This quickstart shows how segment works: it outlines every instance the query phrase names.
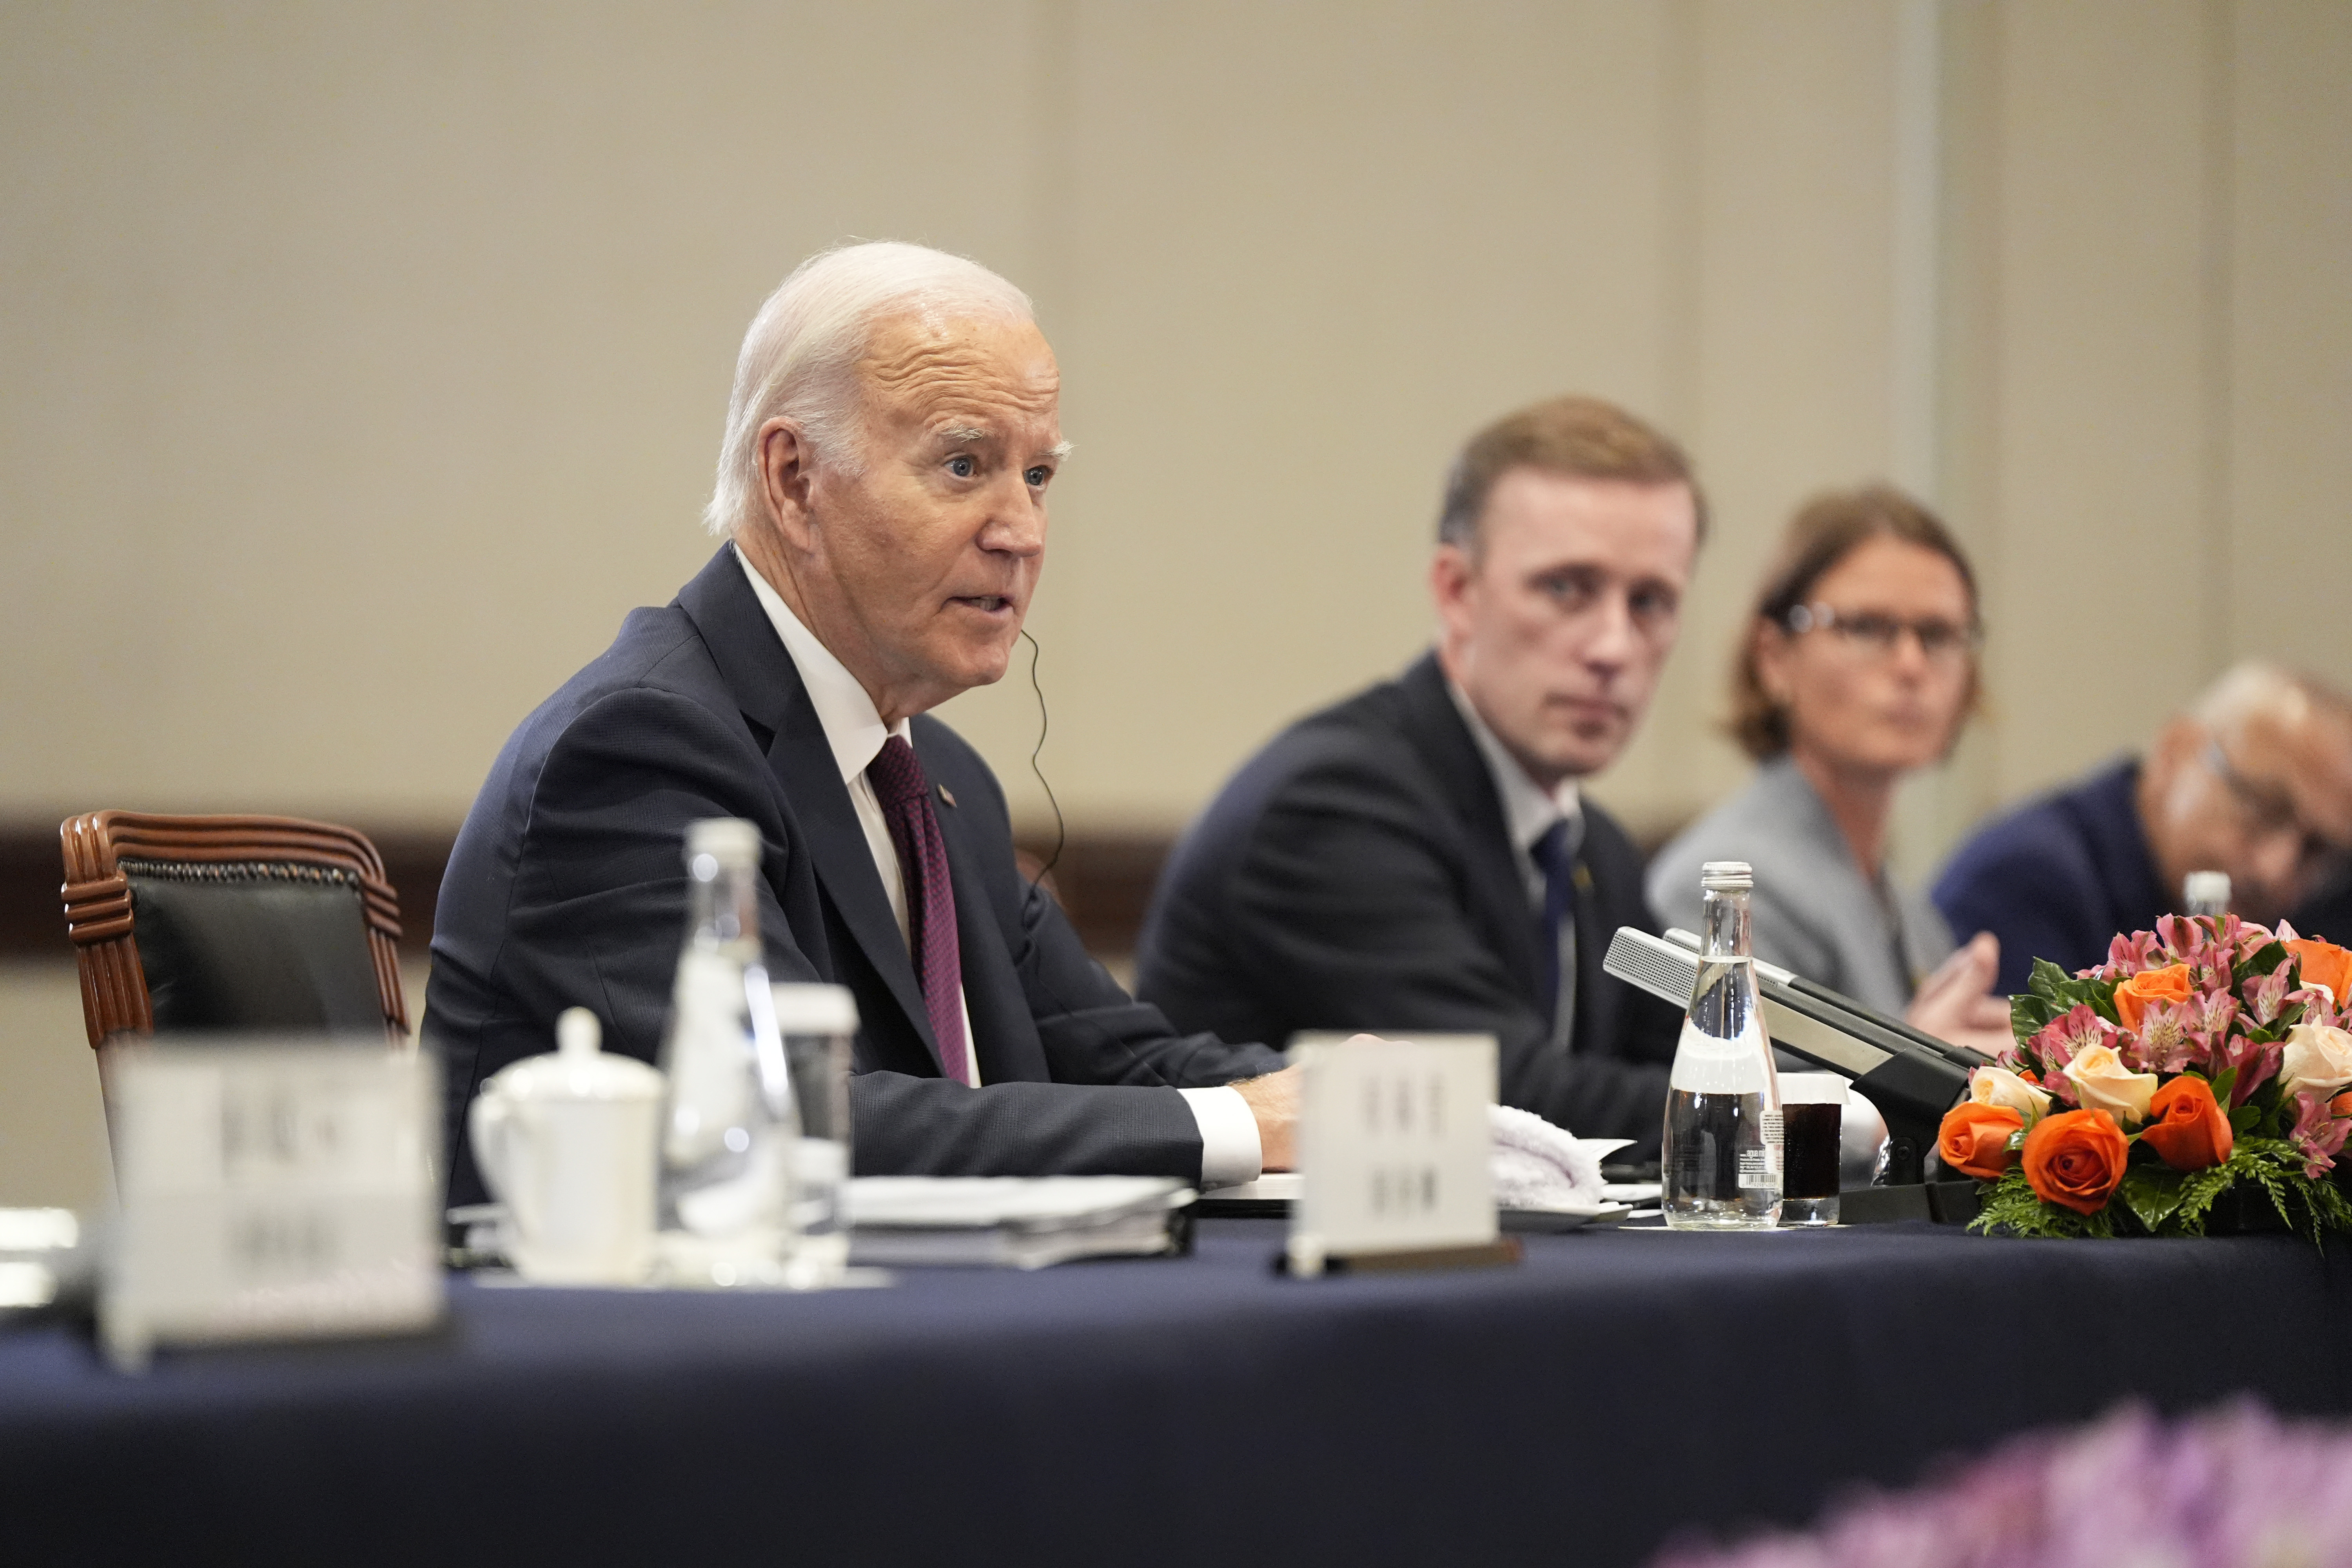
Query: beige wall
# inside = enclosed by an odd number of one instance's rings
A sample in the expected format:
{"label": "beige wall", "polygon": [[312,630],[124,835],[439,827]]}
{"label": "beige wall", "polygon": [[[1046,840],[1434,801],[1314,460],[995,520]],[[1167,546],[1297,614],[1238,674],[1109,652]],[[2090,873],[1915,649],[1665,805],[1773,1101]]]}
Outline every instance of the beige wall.
{"label": "beige wall", "polygon": [[[977,255],[1031,288],[1063,359],[1075,461],[1057,497],[1052,564],[1035,616],[1055,720],[1046,767],[1081,825],[1175,825],[1285,720],[1402,663],[1427,635],[1421,576],[1439,470],[1466,431],[1534,395],[1591,388],[1664,421],[1699,454],[1719,517],[1678,658],[1646,732],[1596,791],[1644,826],[1680,818],[1738,782],[1739,761],[1709,729],[1739,607],[1779,521],[1808,489],[1886,473],[1940,497],[1981,563],[1992,626],[1990,721],[1906,807],[1901,851],[1915,874],[1983,808],[2126,746],[2233,655],[2271,650],[2352,679],[2352,619],[2340,611],[2352,448],[2352,8],[2328,0],[1566,4],[887,4],[857,5],[10,5],[0,35],[0,816],[28,821],[96,805],[286,809],[380,822],[455,820],[519,716],[606,641],[627,605],[664,600],[709,549],[696,527],[740,328],[796,258],[841,236],[908,236]],[[950,705],[1034,816],[1032,699],[1013,680]]]}

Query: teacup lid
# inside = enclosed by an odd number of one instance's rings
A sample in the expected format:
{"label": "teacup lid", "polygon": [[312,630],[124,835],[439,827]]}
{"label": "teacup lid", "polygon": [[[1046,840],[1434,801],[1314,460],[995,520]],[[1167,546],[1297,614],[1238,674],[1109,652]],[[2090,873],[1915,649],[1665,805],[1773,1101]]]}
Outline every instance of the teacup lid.
{"label": "teacup lid", "polygon": [[558,1051],[517,1061],[493,1077],[500,1092],[515,1100],[658,1100],[664,1092],[665,1079],[659,1071],[635,1058],[600,1050],[601,1026],[595,1015],[584,1007],[569,1008],[558,1018]]}

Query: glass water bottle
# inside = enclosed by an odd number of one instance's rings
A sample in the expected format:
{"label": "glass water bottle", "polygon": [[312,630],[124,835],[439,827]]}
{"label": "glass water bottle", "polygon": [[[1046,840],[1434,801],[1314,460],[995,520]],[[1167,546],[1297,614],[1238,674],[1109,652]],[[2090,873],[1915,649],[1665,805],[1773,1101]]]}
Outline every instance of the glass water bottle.
{"label": "glass water bottle", "polygon": [[661,1054],[668,1089],[660,1131],[661,1206],[667,1270],[675,1283],[725,1286],[772,1282],[789,1253],[793,1170],[800,1134],[792,1086],[775,1022],[758,930],[759,834],[749,821],[721,818],[692,824],[685,850],[690,893],[688,931],[676,975],[672,1011]]}
{"label": "glass water bottle", "polygon": [[1674,1228],[1737,1230],[1773,1228],[1778,1223],[1782,1199],[1782,1141],[1779,1089],[1769,1039],[1764,1029],[1750,947],[1749,897],[1754,879],[1745,862],[1709,862],[1703,868],[1704,946],[1698,973],[1671,1072],[1661,1162],[1664,1221]]}
{"label": "glass water bottle", "polygon": [[2196,870],[2185,874],[2182,897],[2184,913],[2192,917],[2207,917],[2218,920],[2228,912],[2232,889],[2231,878],[2227,872],[2213,870]]}

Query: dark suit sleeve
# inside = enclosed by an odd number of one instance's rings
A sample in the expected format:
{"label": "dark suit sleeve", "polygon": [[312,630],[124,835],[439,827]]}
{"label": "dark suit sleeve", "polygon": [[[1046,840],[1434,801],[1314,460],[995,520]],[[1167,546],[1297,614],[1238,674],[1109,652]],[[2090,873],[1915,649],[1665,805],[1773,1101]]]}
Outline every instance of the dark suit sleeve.
{"label": "dark suit sleeve", "polygon": [[[1208,1034],[1179,1035],[1158,1008],[1133,1000],[1087,951],[1053,898],[1020,876],[1010,853],[1010,831],[1002,835],[1006,852],[982,859],[991,899],[1012,931],[1011,956],[1055,1081],[996,1083],[972,1090],[943,1080],[878,1072],[862,1075],[852,1083],[860,1173],[1137,1173],[1200,1178],[1202,1147],[1194,1117],[1175,1089],[1219,1085],[1281,1068],[1281,1055],[1254,1044],[1229,1045]],[[965,809],[995,787],[992,780],[972,776],[957,785]]]}
{"label": "dark suit sleeve", "polygon": [[528,800],[503,946],[496,963],[501,990],[531,1015],[550,1018],[565,1005],[589,1005],[605,1019],[607,1047],[652,1062],[657,1054],[686,922],[689,893],[681,856],[690,823],[714,816],[743,817],[762,828],[760,921],[770,969],[777,981],[819,978],[797,946],[774,889],[793,850],[773,802],[758,782],[765,763],[742,737],[693,700],[660,689],[636,689],[604,697],[572,720],[551,749]]}
{"label": "dark suit sleeve", "polygon": [[[1176,1088],[1213,1086],[1280,1068],[1280,1055],[1255,1045],[1229,1045],[1208,1034],[1179,1035],[1158,1008],[1135,1001],[1087,952],[1056,901],[1019,872],[1001,788],[982,760],[950,733],[926,730],[927,747],[951,784],[969,866],[980,879],[1020,991],[1017,1004],[1034,1029],[1052,1082],[996,1082],[974,1090],[938,1079],[877,1072],[862,1075],[853,1085],[861,1172],[1151,1173],[1198,1180],[1202,1151],[1195,1120]],[[982,978],[967,967],[967,996],[978,1028],[988,1000],[971,988]]]}
{"label": "dark suit sleeve", "polygon": [[[589,1005],[607,1020],[609,1047],[650,1061],[656,1058],[686,917],[688,892],[680,856],[688,824],[707,816],[741,816],[761,825],[764,840],[759,910],[767,966],[776,981],[824,979],[795,933],[823,926],[817,906],[787,910],[776,896],[796,847],[776,805],[768,763],[744,735],[690,699],[656,688],[609,694],[574,718],[551,750],[530,797],[499,973],[504,992],[549,1025],[564,1005]],[[1096,1085],[1187,1081],[1134,1075],[1075,1082],[997,1084],[976,1090],[941,1079],[864,1071],[852,1083],[854,1158],[860,1173],[1199,1174],[1201,1148],[1197,1127],[1181,1095]],[[1048,970],[1097,1012],[1116,1012],[1095,987],[1066,977],[1067,954]],[[1125,1000],[1106,974],[1097,983]]]}
{"label": "dark suit sleeve", "polygon": [[968,1175],[1109,1174],[1165,1175],[1196,1183],[1202,1169],[1202,1143],[1191,1109],[1177,1090],[1013,1081],[973,1089],[950,1080],[876,1070],[852,1078],[853,1154],[856,1173]]}
{"label": "dark suit sleeve", "polygon": [[1957,942],[1965,942],[1980,931],[1993,931],[2001,944],[1996,989],[2010,995],[2023,992],[2036,957],[2046,957],[2071,970],[2104,962],[2111,936],[2105,913],[2098,907],[2096,870],[2058,835],[2018,832],[2012,826],[1963,847],[1933,889],[1931,898]]}
{"label": "dark suit sleeve", "polygon": [[1399,785],[1374,758],[1342,756],[1324,759],[1289,781],[1254,824],[1225,893],[1233,923],[1226,946],[1249,989],[1278,1000],[1282,1014],[1304,1028],[1492,1032],[1498,1040],[1501,1098],[1581,1135],[1656,1140],[1666,1068],[1588,1049],[1566,1055],[1549,1048],[1547,1027],[1469,915],[1460,848],[1444,841],[1460,829]]}

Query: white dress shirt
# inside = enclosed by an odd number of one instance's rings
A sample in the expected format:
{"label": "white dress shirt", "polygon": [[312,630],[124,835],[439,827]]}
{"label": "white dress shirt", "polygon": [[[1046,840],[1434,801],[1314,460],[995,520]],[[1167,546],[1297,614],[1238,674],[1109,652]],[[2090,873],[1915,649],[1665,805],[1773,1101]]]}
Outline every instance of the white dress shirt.
{"label": "white dress shirt", "polygon": [[[805,686],[862,827],[869,852],[904,941],[910,941],[910,923],[902,873],[895,843],[866,771],[890,736],[911,742],[908,719],[886,727],[863,685],[796,616],[738,548],[737,559]],[[1263,1153],[1254,1114],[1240,1095],[1230,1088],[1181,1089],[1202,1139],[1202,1188],[1254,1181],[1262,1172]],[[970,1080],[976,1087],[982,1080],[967,1001],[960,994]]]}
{"label": "white dress shirt", "polygon": [[[1575,779],[1564,780],[1554,791],[1545,792],[1528,774],[1480,716],[1460,688],[1448,677],[1447,689],[1478,748],[1496,789],[1532,914],[1541,916],[1547,889],[1544,874],[1534,858],[1535,847],[1558,822],[1568,821],[1568,847],[1571,859],[1580,848],[1583,828],[1580,792]],[[1576,996],[1576,939],[1572,921],[1561,930],[1559,965],[1561,990],[1557,1001],[1553,1042],[1559,1047],[1569,1047]]]}

